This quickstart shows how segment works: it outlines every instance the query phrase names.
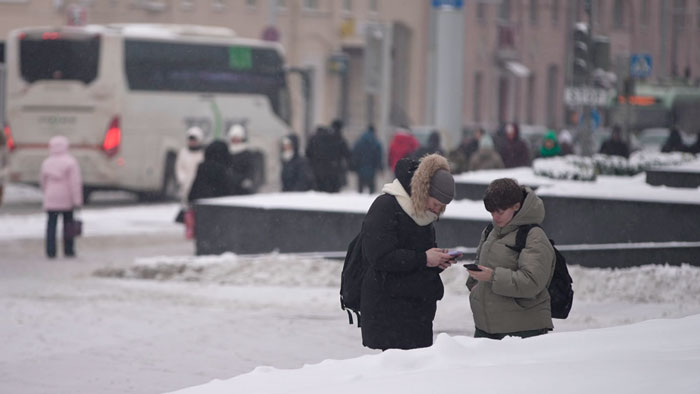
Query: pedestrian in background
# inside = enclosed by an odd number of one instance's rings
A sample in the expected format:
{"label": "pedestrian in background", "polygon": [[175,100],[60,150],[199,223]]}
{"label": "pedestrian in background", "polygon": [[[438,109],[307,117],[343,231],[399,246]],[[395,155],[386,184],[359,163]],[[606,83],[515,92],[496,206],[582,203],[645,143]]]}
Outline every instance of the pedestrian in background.
{"label": "pedestrian in background", "polygon": [[419,159],[426,155],[435,153],[444,156],[444,153],[441,144],[441,139],[439,131],[433,130],[429,135],[426,145],[420,147],[412,154],[415,159]]}
{"label": "pedestrian in background", "polygon": [[561,148],[561,156],[565,156],[574,154],[573,139],[571,132],[564,128],[560,133],[558,137],[559,144]]}
{"label": "pedestrian in background", "polygon": [[542,158],[546,158],[553,157],[561,155],[561,147],[559,144],[556,134],[555,130],[549,130],[544,136],[539,152],[538,157]]}
{"label": "pedestrian in background", "polygon": [[527,143],[521,139],[518,125],[514,123],[510,123],[505,126],[505,137],[500,139],[500,143],[497,145],[497,149],[503,161],[505,168],[509,168],[530,166],[531,161],[529,149]]}
{"label": "pedestrian in background", "polygon": [[468,132],[464,132],[462,141],[459,146],[449,153],[449,159],[451,168],[454,174],[466,172],[469,170],[469,163],[472,156],[479,148],[479,143],[484,133],[483,127],[477,127],[471,136]]}
{"label": "pedestrian in background", "polygon": [[0,206],[2,205],[4,190],[4,186],[7,180],[9,169],[9,156],[7,146],[6,138],[4,133],[0,132]]}
{"label": "pedestrian in background", "polygon": [[677,128],[670,128],[669,135],[661,149],[661,152],[667,153],[674,152],[690,152],[689,147],[685,145],[683,141],[680,133]]}
{"label": "pedestrian in background", "polygon": [[206,148],[204,154],[204,159],[198,166],[196,175],[188,195],[188,201],[191,203],[197,199],[219,197],[224,196],[233,195],[237,189],[232,177],[230,165],[230,157],[228,147],[226,143],[220,140],[217,140],[210,143]]}
{"label": "pedestrian in background", "polygon": [[69,142],[67,138],[59,135],[51,138],[49,142],[49,156],[41,163],[40,184],[43,194],[43,208],[48,215],[45,244],[47,257],[55,258],[57,253],[56,240],[56,231],[59,214],[63,219],[63,251],[65,257],[76,257],[75,242],[72,226],[74,222],[74,211],[82,206],[83,200],[83,188],[80,168],[76,158],[69,153]]}
{"label": "pedestrian in background", "polygon": [[432,323],[436,312],[437,302],[443,297],[444,289],[440,273],[454,262],[453,257],[444,250],[436,247],[434,224],[454,196],[455,184],[446,159],[438,154],[425,156],[419,163],[411,158],[400,159],[396,166],[396,179],[383,187],[382,194],[375,199],[364,219],[361,232],[362,253],[368,265],[361,287],[362,338],[364,346],[375,349],[409,349],[432,346],[433,338]]}
{"label": "pedestrian in background", "polygon": [[418,149],[420,145],[416,137],[406,128],[397,128],[390,144],[388,155],[388,163],[391,171],[395,171],[396,163],[401,159],[410,155]]}
{"label": "pedestrian in background", "polygon": [[622,140],[621,133],[621,129],[619,125],[614,125],[612,129],[610,138],[606,139],[600,148],[599,153],[607,155],[612,155],[619,156],[627,158],[629,157],[629,148],[626,143]]}
{"label": "pedestrian in background", "polygon": [[381,144],[376,136],[375,130],[373,125],[369,125],[366,132],[362,134],[353,147],[351,163],[351,168],[357,173],[358,179],[358,192],[362,193],[366,186],[370,194],[374,194],[375,190],[375,177],[377,172],[383,169],[382,153],[383,151]]}
{"label": "pedestrian in background", "polygon": [[469,298],[475,326],[475,336],[501,340],[504,336],[529,337],[544,334],[553,328],[549,293],[547,288],[554,272],[555,252],[542,227],[533,227],[528,233],[524,249],[517,254],[510,247],[515,244],[519,226],[532,224],[541,225],[545,215],[545,209],[542,200],[528,187],[521,187],[514,179],[502,178],[490,182],[483,199],[485,208],[492,216],[492,230],[484,230],[476,252],[475,262],[480,270],[469,270],[467,285],[470,291]]}
{"label": "pedestrian in background", "polygon": [[281,144],[281,158],[282,168],[281,173],[282,191],[286,192],[305,191],[312,190],[314,186],[314,181],[313,172],[307,159],[301,156],[299,152],[299,139],[294,133],[283,137]]}
{"label": "pedestrian in background", "polygon": [[332,150],[338,154],[336,158],[339,162],[339,175],[340,189],[347,184],[347,174],[350,168],[351,152],[348,144],[343,135],[343,129],[344,125],[343,121],[339,119],[336,119],[332,121],[330,128],[333,139],[333,145]]}
{"label": "pedestrian in background", "polygon": [[472,154],[469,163],[469,171],[475,171],[489,169],[500,169],[505,168],[502,158],[494,146],[493,140],[489,133],[484,133],[480,138],[478,150]]}
{"label": "pedestrian in background", "polygon": [[[188,196],[196,175],[198,166],[204,159],[204,147],[203,143],[204,135],[202,129],[194,125],[187,130],[187,139],[186,146],[180,149],[177,156],[175,166],[175,173],[178,184],[181,204],[181,214],[177,214],[179,219],[186,211],[188,204]],[[181,222],[181,220],[176,221]]]}
{"label": "pedestrian in background", "polygon": [[230,151],[229,163],[234,189],[232,193],[236,195],[249,194],[255,192],[255,175],[258,170],[255,155],[247,143],[246,132],[245,128],[239,124],[234,124],[229,129],[227,134],[229,143],[229,153]]}
{"label": "pedestrian in background", "polygon": [[330,193],[335,193],[339,191],[342,185],[342,178],[345,164],[343,164],[349,154],[344,151],[348,146],[343,147],[343,143],[340,143],[338,138],[332,131],[325,127],[319,126],[314,134],[309,140],[306,150],[306,156],[310,163],[315,177],[317,190]]}

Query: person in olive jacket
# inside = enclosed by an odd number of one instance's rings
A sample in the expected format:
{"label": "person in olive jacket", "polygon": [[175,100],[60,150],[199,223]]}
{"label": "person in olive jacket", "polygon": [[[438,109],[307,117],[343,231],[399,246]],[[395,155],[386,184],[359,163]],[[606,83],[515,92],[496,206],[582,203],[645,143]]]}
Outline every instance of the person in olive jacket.
{"label": "person in olive jacket", "polygon": [[470,276],[466,284],[470,290],[470,303],[476,328],[474,337],[485,337],[493,339],[501,339],[507,336],[516,336],[524,338],[543,334],[553,329],[549,294],[547,288],[552,277],[555,263],[554,249],[541,227],[534,227],[529,231],[524,249],[519,253],[508,247],[514,245],[519,226],[531,224],[541,225],[545,215],[544,202],[528,187],[522,187],[514,180],[509,178],[495,179],[488,187],[484,197],[485,209],[491,213],[493,227],[485,240],[483,233],[476,254],[476,263],[482,271],[468,271]]}
{"label": "person in olive jacket", "polygon": [[383,187],[381,195],[373,202],[363,222],[362,229],[362,251],[368,265],[361,287],[362,337],[364,346],[375,349],[408,349],[432,346],[433,341],[432,324],[436,311],[437,301],[442,298],[444,291],[440,273],[454,262],[455,258],[436,247],[434,223],[454,196],[455,185],[446,159],[436,153],[423,157],[419,164],[412,158],[405,158],[398,161],[395,169],[396,179]]}

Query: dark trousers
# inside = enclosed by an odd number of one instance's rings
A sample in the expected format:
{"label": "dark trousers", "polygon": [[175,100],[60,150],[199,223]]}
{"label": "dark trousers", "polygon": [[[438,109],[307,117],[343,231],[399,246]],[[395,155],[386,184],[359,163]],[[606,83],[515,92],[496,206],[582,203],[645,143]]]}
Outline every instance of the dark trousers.
{"label": "dark trousers", "polygon": [[66,235],[67,234],[66,229],[73,221],[73,210],[67,211],[48,211],[48,218],[46,234],[46,253],[48,257],[52,258],[56,256],[56,228],[59,214],[63,215],[63,246],[64,256],[71,257],[75,255],[74,246],[74,239]]}
{"label": "dark trousers", "polygon": [[475,328],[475,338],[487,338],[491,339],[500,340],[507,336],[513,336],[523,338],[527,338],[545,334],[550,330],[547,329],[542,329],[522,331],[514,332],[510,333],[496,334],[491,334],[482,330],[478,328]]}
{"label": "dark trousers", "polygon": [[375,181],[374,176],[372,177],[368,177],[358,176],[358,192],[361,194],[366,186],[369,190],[369,194],[374,194],[375,190]]}

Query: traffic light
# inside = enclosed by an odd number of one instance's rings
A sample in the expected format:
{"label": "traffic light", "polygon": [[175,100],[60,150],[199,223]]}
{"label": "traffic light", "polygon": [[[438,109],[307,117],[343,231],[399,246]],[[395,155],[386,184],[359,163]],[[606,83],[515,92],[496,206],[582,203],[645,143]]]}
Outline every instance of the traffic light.
{"label": "traffic light", "polygon": [[601,69],[605,71],[610,71],[610,41],[609,37],[605,36],[594,36],[592,39],[590,55],[591,62],[594,69]]}
{"label": "traffic light", "polygon": [[586,23],[577,23],[574,28],[573,35],[573,59],[572,63],[573,69],[573,82],[575,86],[585,85],[588,81],[589,73],[591,72],[590,55],[590,40],[588,26]]}

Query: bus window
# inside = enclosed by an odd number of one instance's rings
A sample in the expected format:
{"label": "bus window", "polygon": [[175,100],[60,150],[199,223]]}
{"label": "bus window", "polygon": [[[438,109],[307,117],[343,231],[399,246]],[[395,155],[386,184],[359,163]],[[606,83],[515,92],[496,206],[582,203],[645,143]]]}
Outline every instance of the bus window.
{"label": "bus window", "polygon": [[30,83],[40,80],[76,80],[88,84],[97,77],[100,46],[99,36],[88,36],[84,38],[63,38],[57,33],[47,36],[45,32],[42,36],[36,37],[25,36],[20,42],[20,64],[22,78]]}
{"label": "bus window", "polygon": [[255,48],[240,46],[208,45],[135,40],[125,40],[125,66],[129,89],[135,90],[214,93],[257,94],[264,95],[268,98],[275,113],[287,122],[288,116],[285,100],[286,84],[282,58],[275,50],[266,48]]}

